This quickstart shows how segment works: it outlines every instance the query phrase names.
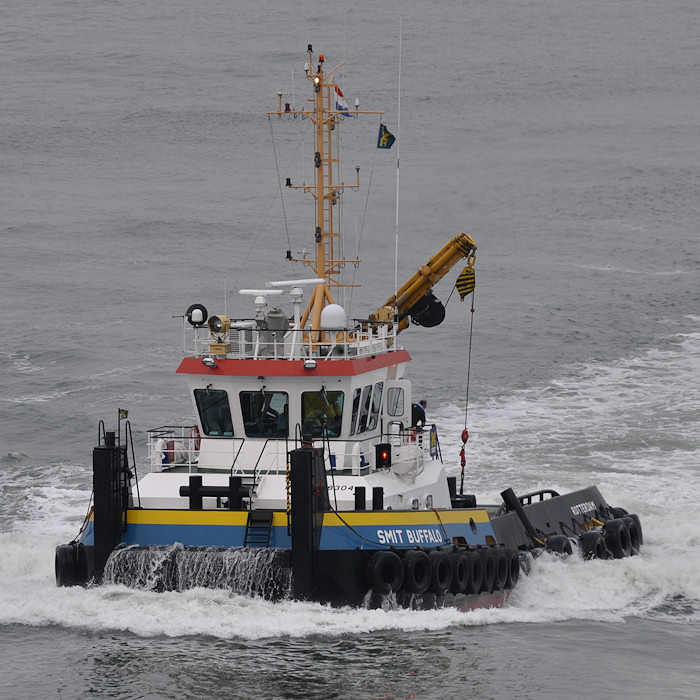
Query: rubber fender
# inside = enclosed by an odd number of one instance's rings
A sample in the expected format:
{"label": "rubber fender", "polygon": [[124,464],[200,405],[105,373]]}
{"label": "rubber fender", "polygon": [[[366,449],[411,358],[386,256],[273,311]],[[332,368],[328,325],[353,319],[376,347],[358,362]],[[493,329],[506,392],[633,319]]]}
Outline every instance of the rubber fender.
{"label": "rubber fender", "polygon": [[615,519],[618,519],[628,515],[628,511],[623,508],[619,507],[614,507],[610,509]]}
{"label": "rubber fender", "polygon": [[447,552],[440,550],[432,550],[428,555],[431,563],[432,575],[429,590],[437,595],[443,595],[448,589],[452,580],[452,563]]}
{"label": "rubber fender", "polygon": [[59,587],[73,586],[78,585],[77,564],[76,550],[72,545],[67,544],[57,546],[55,554],[55,572],[56,582]]}
{"label": "rubber fender", "polygon": [[402,584],[404,575],[403,566],[400,558],[395,552],[388,550],[384,550],[374,554],[368,565],[368,580],[374,592],[384,595],[387,595],[398,590]]}
{"label": "rubber fender", "polygon": [[546,547],[548,551],[566,556],[571,556],[573,552],[572,544],[568,537],[561,535],[556,535],[549,537],[546,541]]}
{"label": "rubber fender", "polygon": [[493,590],[494,583],[496,575],[496,568],[493,550],[487,548],[483,548],[478,550],[483,569],[482,584],[480,590],[482,592],[489,592]]}
{"label": "rubber fender", "polygon": [[631,550],[630,533],[627,525],[622,519],[615,519],[604,522],[603,528],[605,543],[614,558],[618,559],[631,555]]}
{"label": "rubber fender", "polygon": [[629,531],[630,539],[630,555],[633,556],[639,554],[641,541],[640,534],[636,521],[628,515],[622,517],[621,520],[626,523]]}
{"label": "rubber fender", "polygon": [[639,544],[642,545],[644,544],[643,533],[641,524],[641,520],[637,514],[626,514],[623,518],[631,518],[636,523],[639,535]]}
{"label": "rubber fender", "polygon": [[520,559],[518,550],[508,548],[505,550],[507,558],[507,578],[505,588],[509,590],[515,588],[519,579],[520,571]]}
{"label": "rubber fender", "polygon": [[508,576],[508,556],[504,548],[499,548],[494,550],[495,575],[494,580],[493,590],[501,590],[506,587]]}
{"label": "rubber fender", "polygon": [[452,580],[449,589],[452,594],[465,593],[469,583],[470,573],[470,560],[464,552],[457,552],[451,553],[450,557],[452,564]]}
{"label": "rubber fender", "polygon": [[404,589],[411,593],[420,594],[424,593],[428,588],[430,584],[432,576],[432,570],[430,560],[426,552],[419,550],[410,550],[405,553],[403,561],[403,583]]}
{"label": "rubber fender", "polygon": [[605,544],[605,540],[601,531],[597,530],[590,530],[581,534],[579,538],[579,543],[582,555],[586,560],[597,559],[608,559],[608,551]]}
{"label": "rubber fender", "polygon": [[481,590],[483,579],[483,572],[484,568],[480,554],[476,551],[470,551],[464,554],[470,562],[470,576],[466,591],[469,594],[478,594]]}

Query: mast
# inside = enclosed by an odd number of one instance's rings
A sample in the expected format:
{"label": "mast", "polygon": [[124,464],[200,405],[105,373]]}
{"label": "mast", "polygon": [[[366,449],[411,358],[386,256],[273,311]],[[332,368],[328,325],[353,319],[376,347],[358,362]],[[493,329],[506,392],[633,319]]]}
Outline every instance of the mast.
{"label": "mast", "polygon": [[349,259],[341,257],[340,232],[337,227],[338,216],[334,216],[334,207],[339,203],[342,190],[347,188],[357,190],[360,184],[358,166],[355,184],[335,184],[333,180],[333,167],[340,161],[334,145],[333,136],[344,118],[361,114],[384,114],[380,111],[360,111],[357,107],[350,113],[343,96],[332,74],[344,64],[339,64],[330,71],[325,70],[323,53],[314,61],[312,45],[308,44],[308,59],[304,68],[306,77],[312,85],[311,110],[295,110],[287,102],[282,110],[281,96],[277,111],[267,113],[281,117],[295,117],[300,115],[311,120],[314,127],[314,184],[293,185],[288,177],[285,185],[292,189],[303,189],[315,198],[315,259],[301,258],[290,258],[296,262],[301,262],[312,268],[316,277],[324,279],[324,283],[316,285],[301,319],[301,328],[305,327],[311,317],[311,331],[321,331],[321,312],[325,305],[333,302],[332,287],[357,286],[343,283],[340,278],[341,271],[346,263],[359,264],[360,259]]}

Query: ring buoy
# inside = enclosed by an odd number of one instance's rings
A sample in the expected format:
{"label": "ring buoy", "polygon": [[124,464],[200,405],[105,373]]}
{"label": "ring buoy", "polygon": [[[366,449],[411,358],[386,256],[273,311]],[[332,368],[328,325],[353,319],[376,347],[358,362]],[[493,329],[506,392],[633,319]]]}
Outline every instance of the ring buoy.
{"label": "ring buoy", "polygon": [[469,584],[470,574],[470,559],[466,556],[464,552],[456,552],[450,555],[452,563],[452,580],[449,589],[452,594],[465,593]]}
{"label": "ring buoy", "polygon": [[448,589],[452,581],[452,563],[447,552],[439,550],[432,550],[429,555],[432,573],[430,585],[430,591],[438,595],[444,595]]}
{"label": "ring buoy", "polygon": [[597,530],[592,530],[583,533],[579,538],[579,543],[582,555],[586,560],[595,559],[606,559],[608,554],[603,534]]}
{"label": "ring buoy", "polygon": [[198,425],[194,425],[190,431],[190,440],[194,443],[194,447],[195,453],[199,451],[201,443],[201,436],[200,431]]}
{"label": "ring buoy", "polygon": [[480,590],[482,592],[492,592],[496,574],[496,570],[494,558],[492,549],[487,548],[478,550],[483,568],[482,584]]}
{"label": "ring buoy", "polygon": [[470,562],[470,579],[466,591],[469,594],[476,594],[480,593],[483,581],[483,574],[484,568],[480,554],[476,551],[471,551],[465,554]]}
{"label": "ring buoy", "polygon": [[369,582],[374,592],[384,595],[387,595],[398,590],[402,584],[404,576],[403,565],[398,555],[394,552],[388,550],[384,550],[374,554],[368,565],[368,576]]}
{"label": "ring buoy", "polygon": [[430,584],[432,576],[431,562],[426,552],[419,550],[408,550],[404,557],[404,587],[409,593],[422,594],[427,590]]}
{"label": "ring buoy", "polygon": [[516,586],[519,579],[520,571],[520,557],[517,549],[505,549],[507,560],[507,578],[505,588],[511,590]]}
{"label": "ring buoy", "polygon": [[494,550],[494,559],[495,569],[494,584],[493,586],[494,590],[501,590],[505,588],[508,580],[508,567],[509,559],[505,549],[503,547],[498,549]]}
{"label": "ring buoy", "polygon": [[615,519],[604,522],[603,529],[605,543],[615,559],[619,559],[631,555],[631,546],[629,529],[626,523],[620,519]]}

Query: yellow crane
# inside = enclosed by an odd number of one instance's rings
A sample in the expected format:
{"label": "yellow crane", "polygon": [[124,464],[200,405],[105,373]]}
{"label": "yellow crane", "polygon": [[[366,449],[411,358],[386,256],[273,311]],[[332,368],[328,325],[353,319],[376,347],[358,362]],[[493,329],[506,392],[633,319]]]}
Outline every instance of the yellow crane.
{"label": "yellow crane", "polygon": [[416,324],[428,327],[438,325],[444,318],[445,313],[443,304],[432,294],[432,287],[445,276],[460,259],[467,258],[467,269],[472,271],[475,259],[476,244],[468,234],[461,233],[449,241],[441,250],[434,255],[393,295],[370,317],[370,321],[386,323],[398,317],[397,333],[409,326],[409,316]]}

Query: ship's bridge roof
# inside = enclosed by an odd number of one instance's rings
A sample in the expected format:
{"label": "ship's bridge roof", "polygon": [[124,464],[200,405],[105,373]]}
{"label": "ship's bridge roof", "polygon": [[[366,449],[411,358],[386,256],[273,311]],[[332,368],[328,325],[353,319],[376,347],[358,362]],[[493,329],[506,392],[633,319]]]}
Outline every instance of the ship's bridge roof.
{"label": "ship's bridge roof", "polygon": [[410,354],[402,348],[395,351],[349,359],[341,358],[298,359],[294,362],[287,359],[240,359],[227,357],[185,357],[176,372],[183,374],[207,374],[223,376],[308,377],[326,377],[330,376],[343,377],[354,376],[410,361]]}

